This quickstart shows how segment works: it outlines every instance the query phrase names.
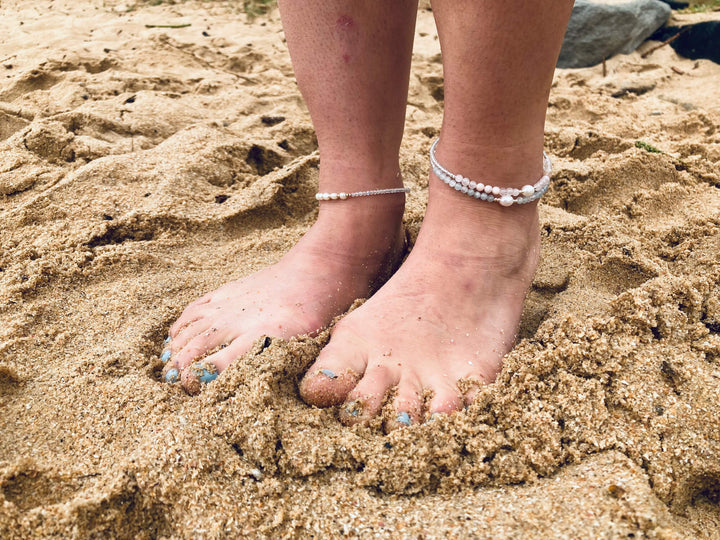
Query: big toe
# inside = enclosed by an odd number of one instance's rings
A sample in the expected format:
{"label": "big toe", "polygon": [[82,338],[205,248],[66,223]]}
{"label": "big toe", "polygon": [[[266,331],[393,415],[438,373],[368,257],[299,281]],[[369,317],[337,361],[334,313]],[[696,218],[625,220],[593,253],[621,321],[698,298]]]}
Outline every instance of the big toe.
{"label": "big toe", "polygon": [[317,360],[304,376],[299,386],[300,395],[306,403],[320,407],[327,407],[341,404],[355,387],[365,371],[366,361],[362,350],[338,336],[334,338],[321,352]]}

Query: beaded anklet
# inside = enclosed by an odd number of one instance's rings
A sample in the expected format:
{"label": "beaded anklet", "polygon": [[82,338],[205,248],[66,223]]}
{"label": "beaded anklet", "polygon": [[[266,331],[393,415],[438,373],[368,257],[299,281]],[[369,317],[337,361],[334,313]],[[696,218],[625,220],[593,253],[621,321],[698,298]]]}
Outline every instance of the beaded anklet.
{"label": "beaded anklet", "polygon": [[435,152],[440,139],[438,138],[433,143],[430,150],[430,158],[432,169],[436,176],[450,187],[474,198],[490,202],[496,202],[505,207],[515,204],[525,204],[537,200],[545,194],[549,187],[552,165],[549,157],[543,151],[543,175],[540,180],[533,185],[526,185],[519,189],[515,188],[503,188],[473,181],[459,174],[454,174],[438,163]]}
{"label": "beaded anklet", "polygon": [[343,192],[333,193],[322,192],[316,193],[315,197],[318,201],[325,200],[344,200],[350,198],[369,196],[402,193],[410,193],[410,188],[391,188],[389,189],[381,189],[348,193]]}

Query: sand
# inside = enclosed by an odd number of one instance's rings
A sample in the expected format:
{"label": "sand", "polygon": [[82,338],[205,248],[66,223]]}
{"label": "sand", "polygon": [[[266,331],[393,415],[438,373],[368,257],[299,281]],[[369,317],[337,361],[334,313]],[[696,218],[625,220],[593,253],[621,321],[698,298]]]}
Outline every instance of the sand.
{"label": "sand", "polygon": [[[155,6],[105,1],[8,0],[0,5],[0,468],[0,538],[226,538],[249,537],[534,538],[720,538],[720,65],[678,58],[668,46],[641,57],[653,44],[594,68],[556,71],[548,113],[546,147],[555,164],[554,182],[541,205],[543,254],[523,317],[520,340],[496,382],[484,388],[468,411],[385,435],[378,425],[348,428],[337,423],[335,410],[312,409],[299,400],[296,383],[329,335],[292,340],[263,339],[196,398],[159,381],[161,344],[171,321],[197,296],[278,260],[315,220],[318,163],[312,126],[296,86],[276,11],[249,21],[234,2],[187,2]],[[432,14],[422,9],[419,19],[401,165],[411,194],[404,221],[414,239],[427,201],[428,149],[442,122],[442,71]],[[189,25],[182,28],[146,28],[153,24]]]}

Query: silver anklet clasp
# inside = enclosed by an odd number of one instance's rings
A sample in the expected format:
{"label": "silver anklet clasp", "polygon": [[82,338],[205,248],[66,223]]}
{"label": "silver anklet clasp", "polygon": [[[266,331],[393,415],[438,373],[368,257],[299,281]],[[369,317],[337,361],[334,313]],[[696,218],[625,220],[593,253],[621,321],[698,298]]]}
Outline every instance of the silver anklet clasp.
{"label": "silver anklet clasp", "polygon": [[438,137],[433,143],[430,149],[430,160],[433,171],[438,178],[452,188],[474,198],[490,202],[496,202],[505,207],[515,204],[525,204],[536,200],[543,196],[549,187],[552,164],[547,154],[543,151],[543,176],[533,185],[526,185],[521,188],[503,188],[473,181],[459,174],[454,174],[438,163],[435,152],[440,139]]}
{"label": "silver anklet clasp", "polygon": [[343,192],[333,193],[322,192],[316,193],[315,197],[317,201],[338,200],[345,200],[351,198],[400,193],[409,193],[411,189],[403,187],[404,188],[399,188],[381,189],[347,193]]}

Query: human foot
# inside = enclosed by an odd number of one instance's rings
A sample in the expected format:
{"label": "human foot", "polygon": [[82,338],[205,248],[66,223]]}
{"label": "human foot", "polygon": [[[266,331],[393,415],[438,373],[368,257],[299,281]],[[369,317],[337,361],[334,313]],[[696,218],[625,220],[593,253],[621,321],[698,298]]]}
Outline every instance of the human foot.
{"label": "human foot", "polygon": [[[190,304],[170,329],[169,338],[161,359],[167,362],[162,377],[169,382],[181,381],[184,387],[193,394],[199,390],[198,380],[208,382],[249,349],[255,340],[264,335],[286,339],[299,335],[317,332],[346,310],[355,299],[367,297],[388,278],[402,257],[404,238],[401,222],[404,205],[404,194],[395,194],[346,200],[322,202],[318,220],[298,243],[276,264],[250,276],[227,284]],[[197,360],[206,356],[201,363],[210,370],[198,369]]]}
{"label": "human foot", "polygon": [[387,429],[422,421],[433,413],[448,413],[461,408],[472,400],[474,384],[493,382],[502,365],[502,357],[513,347],[525,297],[536,269],[540,246],[537,207],[535,203],[504,208],[497,204],[477,201],[448,188],[431,175],[430,202],[417,242],[407,260],[389,281],[366,303],[336,324],[330,341],[300,383],[300,392],[306,402],[319,406],[342,405],[339,418],[348,424],[364,421],[378,414],[391,390],[395,389],[392,419],[385,424]]}

